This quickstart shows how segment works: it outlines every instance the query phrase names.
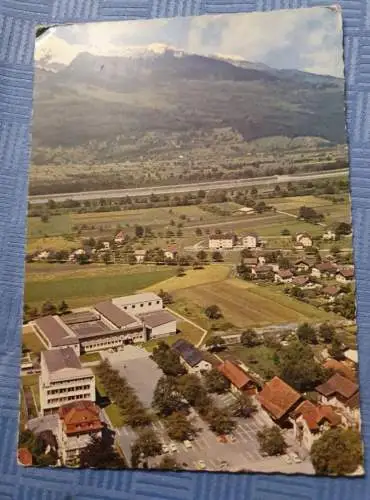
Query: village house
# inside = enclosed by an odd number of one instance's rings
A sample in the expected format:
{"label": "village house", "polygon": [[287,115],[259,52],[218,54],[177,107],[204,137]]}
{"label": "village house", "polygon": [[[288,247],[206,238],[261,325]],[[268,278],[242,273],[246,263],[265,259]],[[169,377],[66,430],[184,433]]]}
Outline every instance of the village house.
{"label": "village house", "polygon": [[266,263],[266,259],[264,255],[258,255],[257,260],[258,258],[258,264],[263,265],[267,264]]}
{"label": "village house", "polygon": [[37,253],[35,257],[34,256],[34,260],[39,261],[44,261],[48,259],[51,252],[47,250],[42,250],[41,252]]}
{"label": "village house", "polygon": [[102,243],[104,251],[105,250],[109,250],[110,248],[110,242],[108,241],[103,241]]}
{"label": "village house", "polygon": [[313,281],[310,277],[311,276],[304,275],[301,275],[293,277],[292,281],[292,285],[297,286],[304,290],[309,290],[321,287],[322,285],[319,284]]}
{"label": "village house", "polygon": [[293,279],[293,275],[291,271],[287,269],[281,269],[275,273],[274,277],[274,281],[277,283],[291,283]]}
{"label": "village house", "polygon": [[103,427],[103,423],[100,418],[100,409],[91,401],[84,400],[61,406],[58,412],[58,435],[59,451],[63,464],[68,465],[79,465],[80,452],[89,444],[92,436],[101,437]]}
{"label": "village house", "polygon": [[316,387],[315,390],[318,393],[319,403],[336,407],[348,419],[358,424],[359,422],[359,388],[358,384],[336,372],[332,377],[324,383]]}
{"label": "village house", "polygon": [[250,207],[241,207],[239,210],[238,208],[238,212],[241,212],[246,215],[250,215],[255,213],[255,212],[254,208]]}
{"label": "village house", "polygon": [[344,351],[344,355],[346,360],[352,367],[356,367],[358,363],[358,351],[353,349],[346,349],[348,350]]}
{"label": "village house", "polygon": [[246,257],[242,259],[243,264],[247,267],[251,268],[255,268],[258,264],[259,263],[257,257]]}
{"label": "village house", "polygon": [[304,258],[305,259],[300,259],[298,260],[294,263],[295,271],[299,273],[302,272],[306,272],[310,270],[314,265],[315,264],[315,260],[314,259]]}
{"label": "village house", "polygon": [[341,292],[340,288],[333,285],[329,286],[327,286],[323,288],[322,288],[321,292],[322,296],[323,296],[327,299],[329,303],[333,303],[334,302],[336,297],[341,294]]}
{"label": "village house", "polygon": [[319,263],[314,266],[311,271],[311,275],[314,277],[319,278],[334,278],[337,272],[337,268],[336,264],[328,261],[324,261],[326,262]]}
{"label": "village house", "polygon": [[255,380],[241,368],[228,359],[216,366],[218,370],[231,384],[231,392],[236,393],[245,393],[249,395],[255,395],[257,391],[257,385]]}
{"label": "village house", "polygon": [[254,278],[263,280],[268,279],[272,279],[273,277],[273,271],[272,266],[268,265],[257,265],[256,267],[251,269],[251,273]]}
{"label": "village house", "polygon": [[304,247],[302,248],[310,247],[313,245],[313,241],[311,236],[307,233],[306,232],[304,233],[298,233],[296,236],[296,242],[297,246]]}
{"label": "village house", "polygon": [[147,250],[138,249],[140,250],[135,250],[134,255],[137,263],[143,263],[145,261],[146,251]]}
{"label": "village house", "polygon": [[316,405],[305,399],[291,414],[290,419],[293,425],[293,435],[300,445],[305,447],[309,451],[311,448],[314,441],[322,435],[322,433],[331,428],[339,426],[342,422],[341,416],[334,411],[331,406],[325,405]]}
{"label": "village house", "polygon": [[126,236],[123,231],[119,231],[115,236],[114,238],[114,242],[119,245],[123,243],[125,241],[126,237]]}
{"label": "village house", "polygon": [[227,233],[223,234],[214,234],[209,237],[209,248],[212,249],[216,250],[225,249],[230,249],[234,247],[236,243],[236,235],[232,233]]}
{"label": "village house", "polygon": [[174,260],[177,256],[178,253],[176,248],[174,247],[169,248],[164,250],[164,255],[165,259],[172,260]]}
{"label": "village house", "polygon": [[332,370],[334,373],[338,373],[344,377],[354,382],[356,382],[356,378],[357,379],[355,370],[349,366],[345,363],[331,358],[328,358],[323,365],[324,368],[328,370]]}
{"label": "village house", "polygon": [[354,278],[354,269],[352,268],[343,268],[339,269],[336,275],[336,281],[337,281],[344,284],[352,283]]}
{"label": "village house", "polygon": [[172,345],[172,349],[180,356],[181,363],[185,366],[188,372],[195,373],[200,373],[204,371],[208,371],[212,369],[212,364],[204,359],[202,352],[198,349],[191,343],[184,339],[179,339]]}
{"label": "village house", "polygon": [[329,229],[324,233],[323,232],[322,239],[325,240],[336,240],[336,233],[333,231]]}
{"label": "village house", "polygon": [[303,398],[299,393],[277,376],[276,376],[265,384],[262,390],[257,397],[261,405],[278,425],[284,426],[291,425],[288,418],[289,414],[296,408]]}
{"label": "village house", "polygon": [[243,237],[242,239],[242,243],[243,247],[250,249],[254,249],[258,246],[259,240],[258,235],[255,233],[249,233],[249,234]]}

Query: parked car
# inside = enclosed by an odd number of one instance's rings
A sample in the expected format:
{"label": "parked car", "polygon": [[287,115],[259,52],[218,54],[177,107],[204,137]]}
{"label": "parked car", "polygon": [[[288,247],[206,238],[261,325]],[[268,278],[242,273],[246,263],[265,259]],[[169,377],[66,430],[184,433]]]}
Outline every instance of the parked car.
{"label": "parked car", "polygon": [[199,470],[204,470],[206,469],[206,465],[204,461],[205,460],[199,460],[196,465],[196,468]]}
{"label": "parked car", "polygon": [[172,452],[176,452],[178,451],[177,447],[175,443],[171,443],[170,446],[170,448]]}
{"label": "parked car", "polygon": [[184,440],[184,443],[183,441],[184,446],[188,449],[192,448],[192,443],[188,440]]}
{"label": "parked car", "polygon": [[169,451],[169,447],[165,444],[163,444],[162,447],[162,452],[164,453],[168,453]]}

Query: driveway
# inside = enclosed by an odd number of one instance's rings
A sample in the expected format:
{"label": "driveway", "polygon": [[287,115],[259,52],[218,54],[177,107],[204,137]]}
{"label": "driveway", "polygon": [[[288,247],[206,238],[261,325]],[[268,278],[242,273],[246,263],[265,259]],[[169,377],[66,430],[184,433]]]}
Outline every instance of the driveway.
{"label": "driveway", "polygon": [[114,369],[118,370],[121,376],[123,376],[134,390],[141,401],[146,407],[150,407],[153,397],[154,391],[158,381],[163,374],[154,361],[150,359],[150,353],[139,347],[128,345],[121,351],[110,353],[106,351],[101,351],[102,357],[108,359]]}

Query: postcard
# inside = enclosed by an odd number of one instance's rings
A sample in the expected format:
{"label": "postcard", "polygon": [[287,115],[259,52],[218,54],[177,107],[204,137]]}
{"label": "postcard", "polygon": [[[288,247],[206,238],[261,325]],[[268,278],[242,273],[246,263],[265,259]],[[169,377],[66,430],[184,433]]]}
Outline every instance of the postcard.
{"label": "postcard", "polygon": [[364,474],[361,429],[348,151],[346,142],[341,14],[338,8],[318,7],[268,12],[86,24],[51,27],[36,41],[32,156],[30,174],[22,346],[18,462],[26,466],[278,473],[338,476]]}

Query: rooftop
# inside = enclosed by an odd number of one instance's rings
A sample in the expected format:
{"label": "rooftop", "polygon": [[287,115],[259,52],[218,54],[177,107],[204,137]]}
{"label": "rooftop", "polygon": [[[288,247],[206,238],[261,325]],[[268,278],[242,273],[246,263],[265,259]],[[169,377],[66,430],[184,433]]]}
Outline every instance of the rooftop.
{"label": "rooftop", "polygon": [[102,429],[103,425],[100,419],[100,412],[98,407],[93,402],[85,400],[74,402],[64,405],[59,408],[59,417],[63,422],[63,430],[68,435],[76,433],[91,432],[96,432]]}
{"label": "rooftop", "polygon": [[334,271],[338,268],[337,267],[334,263],[328,261],[326,262],[319,263],[315,265],[315,268],[323,272],[328,271]]}
{"label": "rooftop", "polygon": [[284,279],[288,278],[292,278],[293,276],[292,272],[290,270],[286,269],[281,269],[278,271],[278,275],[282,278]]}
{"label": "rooftop", "polygon": [[254,385],[255,383],[253,379],[245,372],[239,367],[229,360],[225,360],[225,361],[217,366],[217,368],[233,385],[239,389],[242,389],[249,385]]}
{"label": "rooftop", "polygon": [[331,358],[328,358],[323,365],[325,369],[330,369],[354,382],[356,382],[356,374],[354,370],[353,370],[348,366],[344,363]]}
{"label": "rooftop", "polygon": [[41,356],[44,357],[45,363],[50,373],[54,372],[68,368],[77,369],[81,369],[82,367],[80,361],[73,348],[68,347],[61,349],[54,349],[41,352]]}
{"label": "rooftop", "polygon": [[104,301],[93,306],[103,316],[114,325],[118,328],[121,328],[129,326],[133,326],[137,324],[137,320],[119,307],[115,304],[110,301]]}
{"label": "rooftop", "polygon": [[57,316],[44,316],[46,317],[39,318],[34,321],[34,324],[37,330],[38,330],[47,338],[50,343],[51,347],[56,347],[63,346],[71,344],[75,344],[77,341],[76,336],[72,330]]}
{"label": "rooftop", "polygon": [[289,412],[297,402],[301,399],[301,395],[295,390],[281,379],[276,376],[265,384],[262,390],[258,395],[258,398],[262,406],[268,411],[277,419],[279,419]]}
{"label": "rooftop", "polygon": [[320,426],[325,422],[328,422],[330,426],[334,427],[341,423],[341,418],[330,406],[324,405],[316,405],[306,400],[299,405],[293,413],[294,417],[302,416],[306,422],[310,430],[313,431],[318,430]]}
{"label": "rooftop", "polygon": [[354,276],[354,269],[350,268],[343,268],[338,271],[339,275],[340,273],[343,277],[348,278],[353,278]]}
{"label": "rooftop", "polygon": [[178,339],[172,346],[172,349],[180,355],[186,362],[186,363],[192,367],[197,365],[203,360],[203,356],[201,352],[192,344],[186,340],[182,339]]}
{"label": "rooftop", "polygon": [[69,327],[75,332],[79,339],[89,338],[90,337],[94,337],[106,334],[110,334],[116,330],[107,323],[100,319],[100,320],[91,321],[87,321],[82,323],[77,323]]}
{"label": "rooftop", "polygon": [[22,464],[24,466],[32,466],[33,462],[33,460],[32,453],[26,448],[19,448],[17,454],[18,462]]}
{"label": "rooftop", "polygon": [[141,293],[128,296],[120,297],[112,299],[112,303],[116,306],[120,308],[125,305],[137,304],[138,303],[152,301],[160,300],[160,297],[156,294],[152,292],[148,292],[144,293]]}
{"label": "rooftop", "polygon": [[347,399],[351,398],[358,390],[358,385],[352,381],[343,376],[336,372],[327,382],[316,387],[316,391],[325,396],[332,396],[338,394],[344,398]]}
{"label": "rooftop", "polygon": [[144,323],[148,328],[153,328],[172,322],[177,320],[177,318],[165,310],[160,310],[158,311],[152,312],[144,314],[138,316]]}
{"label": "rooftop", "polygon": [[66,314],[62,316],[62,321],[67,325],[71,325],[79,323],[82,323],[99,319],[99,315],[95,312],[90,310],[85,310],[87,311],[83,311],[71,313]]}
{"label": "rooftop", "polygon": [[297,276],[293,278],[292,283],[296,285],[304,285],[310,281],[310,279],[308,276],[300,275],[302,276]]}
{"label": "rooftop", "polygon": [[333,285],[331,286],[327,286],[325,287],[321,290],[322,294],[327,295],[334,296],[340,293],[340,288]]}
{"label": "rooftop", "polygon": [[209,239],[212,240],[222,240],[226,239],[230,240],[231,239],[235,239],[235,234],[231,233],[224,233],[220,234],[213,234],[209,236]]}

